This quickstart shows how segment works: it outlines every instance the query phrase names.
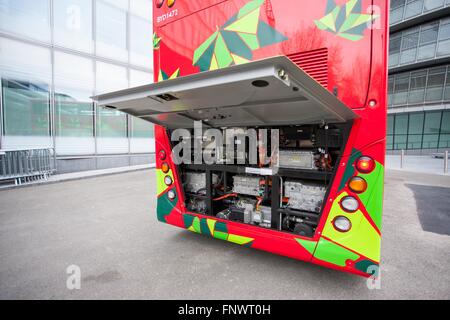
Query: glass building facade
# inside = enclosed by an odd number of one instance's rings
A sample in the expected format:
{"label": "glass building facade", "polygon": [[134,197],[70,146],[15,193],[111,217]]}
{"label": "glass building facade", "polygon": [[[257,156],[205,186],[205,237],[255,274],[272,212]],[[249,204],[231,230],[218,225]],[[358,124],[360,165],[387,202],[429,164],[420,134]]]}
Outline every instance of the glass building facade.
{"label": "glass building facade", "polygon": [[150,163],[154,151],[153,127],[149,123],[114,110],[97,107],[90,97],[98,94],[153,82],[152,41],[152,0],[0,0],[0,72],[1,84],[0,107],[0,150],[42,148],[53,148],[58,172],[67,172]]}
{"label": "glass building facade", "polygon": [[391,0],[390,23],[391,27],[389,57],[388,102],[388,127],[387,146],[388,152],[402,149],[426,153],[450,149],[450,0]]}

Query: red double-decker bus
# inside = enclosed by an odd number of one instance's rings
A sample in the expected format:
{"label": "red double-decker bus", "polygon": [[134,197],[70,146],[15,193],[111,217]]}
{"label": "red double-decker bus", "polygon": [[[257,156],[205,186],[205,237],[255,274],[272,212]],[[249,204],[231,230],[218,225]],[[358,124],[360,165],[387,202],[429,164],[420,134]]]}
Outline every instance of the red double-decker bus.
{"label": "red double-decker bus", "polygon": [[[202,1],[160,0],[154,2],[154,57],[155,83],[95,97],[99,105],[120,110],[155,124],[157,193],[157,216],[159,221],[216,238],[363,276],[377,275],[380,258],[380,251],[386,128],[386,95],[388,27],[388,2],[381,0],[209,0]],[[212,164],[201,157],[207,152],[216,160]],[[218,144],[217,134],[222,134],[224,140]],[[184,162],[176,161],[177,154],[182,156]],[[257,147],[256,155],[250,151]]]}

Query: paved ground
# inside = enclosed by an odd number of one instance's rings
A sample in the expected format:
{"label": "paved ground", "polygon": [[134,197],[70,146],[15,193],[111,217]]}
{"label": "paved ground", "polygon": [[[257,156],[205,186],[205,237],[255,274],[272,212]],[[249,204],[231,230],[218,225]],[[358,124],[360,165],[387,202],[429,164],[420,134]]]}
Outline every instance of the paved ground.
{"label": "paved ground", "polygon": [[[184,298],[189,299],[278,299],[367,298],[396,299],[439,298],[450,299],[450,236],[422,230],[422,225],[428,225],[427,230],[438,231],[431,214],[438,217],[445,230],[449,230],[448,219],[450,177],[393,171],[389,171],[386,183],[382,257],[382,290],[367,290],[365,279],[294,260],[208,238],[155,222],[154,170],[147,170],[88,179],[0,191],[0,298],[89,299],[127,299],[131,298],[170,299]],[[70,291],[66,288],[66,268],[74,263],[82,269],[82,289]],[[433,196],[429,200],[420,194],[424,191]],[[423,185],[440,187],[423,189]]]}

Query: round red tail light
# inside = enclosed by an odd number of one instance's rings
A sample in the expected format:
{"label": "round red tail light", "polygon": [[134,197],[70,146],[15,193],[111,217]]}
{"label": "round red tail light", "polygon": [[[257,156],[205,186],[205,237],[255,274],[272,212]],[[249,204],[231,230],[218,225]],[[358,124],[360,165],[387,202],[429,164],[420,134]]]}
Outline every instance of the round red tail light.
{"label": "round red tail light", "polygon": [[357,160],[356,165],[357,170],[362,173],[369,173],[373,171],[375,167],[375,161],[371,158],[366,156],[362,156]]}
{"label": "round red tail light", "polygon": [[164,150],[160,150],[159,153],[159,157],[161,160],[165,160],[166,158],[166,152]]}
{"label": "round red tail light", "polygon": [[165,0],[157,0],[156,2],[156,6],[157,8],[161,8],[164,3]]}

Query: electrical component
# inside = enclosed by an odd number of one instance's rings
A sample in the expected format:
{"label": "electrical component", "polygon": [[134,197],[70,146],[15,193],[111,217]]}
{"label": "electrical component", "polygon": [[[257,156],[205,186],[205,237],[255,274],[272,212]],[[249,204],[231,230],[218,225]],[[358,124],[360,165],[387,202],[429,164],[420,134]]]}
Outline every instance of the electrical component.
{"label": "electrical component", "polygon": [[159,153],[159,157],[161,160],[165,160],[166,156],[166,152],[164,150],[160,150]]}
{"label": "electrical component", "polygon": [[190,198],[187,203],[187,209],[190,211],[198,213],[205,213],[207,210],[207,205],[205,200],[194,198]]}
{"label": "electrical component", "polygon": [[321,209],[324,197],[325,197],[326,189],[323,185],[314,184],[295,181],[286,181],[284,184],[285,193],[285,197],[289,198],[288,207],[299,210],[314,212],[319,213]]}
{"label": "electrical component", "polygon": [[271,214],[271,207],[261,206],[257,209],[256,208],[257,201],[253,199],[249,198],[242,198],[237,200],[231,201],[231,206],[227,209],[220,212],[216,215],[217,218],[257,225],[263,227],[270,228],[272,215]]}
{"label": "electrical component", "polygon": [[347,196],[343,198],[342,198],[340,203],[342,208],[346,211],[349,212],[355,212],[359,207],[359,203],[357,199],[351,196]]}
{"label": "electrical component", "polygon": [[315,156],[313,152],[309,151],[297,151],[279,150],[279,167],[288,168],[299,169],[303,169],[316,170],[317,168],[315,161]]}
{"label": "electrical component", "polygon": [[346,232],[350,230],[352,226],[351,221],[347,218],[343,216],[338,216],[333,220],[333,224],[335,228],[335,229],[341,232]]}
{"label": "electrical component", "polygon": [[242,219],[241,221],[245,223],[251,223],[252,219],[252,214],[256,207],[257,200],[246,198],[241,198],[236,201],[234,206],[231,208],[233,212],[233,207],[240,209],[243,213]]}
{"label": "electrical component", "polygon": [[262,196],[264,189],[262,182],[265,180],[260,177],[252,176],[233,176],[233,192],[239,194],[255,196]]}
{"label": "electrical component", "polygon": [[[206,173],[192,172],[187,172],[186,175],[186,179],[184,184],[185,188],[186,191],[190,193],[199,193],[203,190],[206,195]],[[212,183],[217,185],[218,181],[218,175],[214,174],[212,176]]]}
{"label": "electrical component", "polygon": [[286,230],[292,232],[301,236],[310,237],[314,236],[314,230],[313,225],[317,227],[317,224],[305,218],[301,218],[296,216],[291,215],[287,215],[283,218],[282,222],[282,226],[283,230]]}
{"label": "electrical component", "polygon": [[272,216],[271,211],[271,207],[264,206],[260,206],[258,211],[254,211],[253,210],[252,215],[251,222],[252,224],[256,224],[263,227],[270,228],[271,226],[271,222]]}

